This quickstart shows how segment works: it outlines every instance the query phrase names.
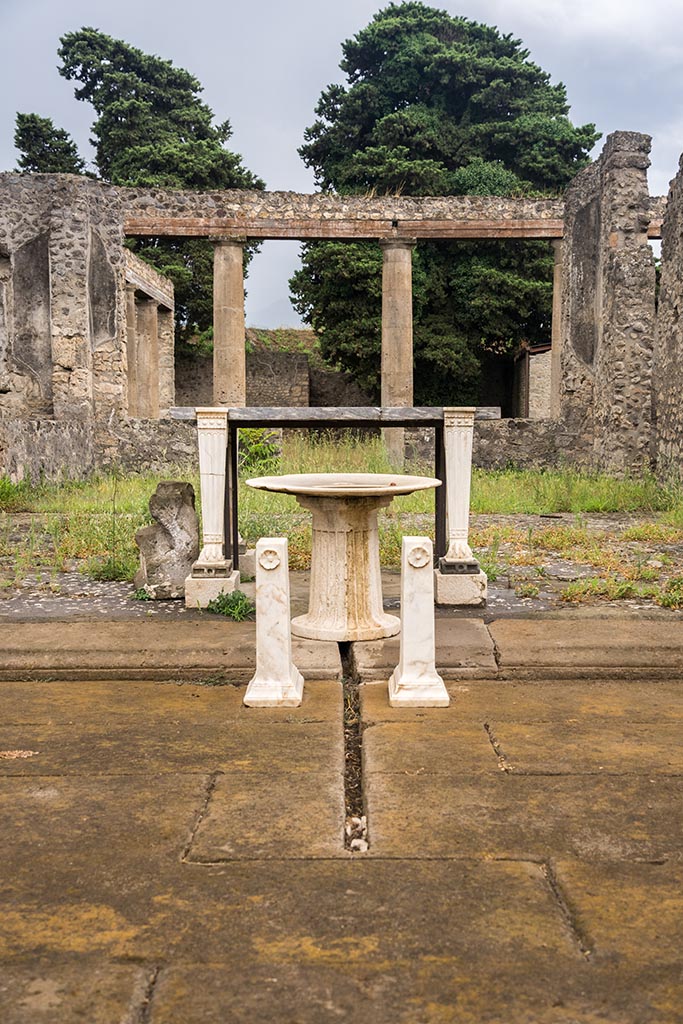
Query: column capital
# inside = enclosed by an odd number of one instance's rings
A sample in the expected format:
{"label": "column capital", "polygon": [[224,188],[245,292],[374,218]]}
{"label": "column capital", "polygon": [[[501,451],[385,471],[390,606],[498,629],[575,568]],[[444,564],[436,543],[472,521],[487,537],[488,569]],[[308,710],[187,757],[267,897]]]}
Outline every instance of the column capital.
{"label": "column capital", "polygon": [[226,246],[237,246],[242,247],[246,244],[248,240],[246,236],[233,236],[229,237],[221,236],[207,236],[207,240],[213,244],[216,248]]}
{"label": "column capital", "polygon": [[444,417],[444,425],[446,428],[453,427],[469,427],[473,426],[475,417],[476,407],[444,407],[443,411]]}
{"label": "column capital", "polygon": [[417,244],[417,238],[380,238],[379,243],[380,247],[384,249],[408,249],[412,250]]}

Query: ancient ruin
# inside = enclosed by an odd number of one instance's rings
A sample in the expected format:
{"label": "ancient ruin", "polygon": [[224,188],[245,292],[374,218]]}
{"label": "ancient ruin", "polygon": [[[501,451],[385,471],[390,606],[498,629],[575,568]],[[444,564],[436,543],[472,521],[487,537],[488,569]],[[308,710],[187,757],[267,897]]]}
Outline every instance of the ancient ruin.
{"label": "ancient ruin", "polygon": [[[213,405],[238,406],[247,403],[241,246],[254,239],[375,239],[383,250],[382,404],[408,407],[412,402],[411,246],[419,239],[547,238],[556,250],[551,348],[524,355],[518,418],[476,422],[474,463],[485,466],[574,464],[625,473],[654,465],[662,475],[676,467],[681,446],[679,390],[681,338],[677,298],[683,273],[679,225],[682,214],[681,173],[674,179],[668,201],[648,197],[649,136],[619,131],[608,137],[601,156],[574,179],[564,199],[536,200],[489,197],[347,197],[234,191],[214,193],[119,188],[78,176],[0,174],[0,471],[15,479],[55,475],[66,466],[74,476],[106,465],[159,466],[195,458],[193,427],[168,418],[176,403],[173,343],[173,292],[170,283],[124,248],[126,236],[204,236],[215,242]],[[655,263],[648,240],[663,237],[660,303],[655,303]]]}

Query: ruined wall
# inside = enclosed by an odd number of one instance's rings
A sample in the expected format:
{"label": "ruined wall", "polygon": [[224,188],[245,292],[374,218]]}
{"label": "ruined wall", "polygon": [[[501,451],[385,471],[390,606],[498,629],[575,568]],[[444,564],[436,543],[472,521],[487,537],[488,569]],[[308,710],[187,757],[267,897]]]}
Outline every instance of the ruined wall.
{"label": "ruined wall", "polygon": [[663,479],[672,478],[678,480],[682,478],[681,461],[683,457],[683,325],[681,321],[683,304],[683,156],[678,171],[671,183],[662,232],[662,259],[654,358],[653,391],[653,405],[655,425],[654,448],[658,475]]}
{"label": "ruined wall", "polygon": [[64,478],[79,479],[94,471],[98,464],[95,446],[92,420],[17,419],[6,415],[0,415],[0,476],[8,476],[13,483],[29,480],[38,483],[41,479],[56,480]]}
{"label": "ruined wall", "polygon": [[552,356],[550,349],[546,352],[531,353],[529,362],[528,403],[528,414],[530,419],[550,419],[551,387]]}
{"label": "ruined wall", "polygon": [[[304,354],[297,353],[257,351],[246,355],[246,394],[247,406],[305,406],[310,405],[308,360]],[[176,359],[176,382],[175,405],[180,406],[212,406],[213,378],[213,361],[211,356],[189,356],[179,355]]]}
{"label": "ruined wall", "polygon": [[567,191],[565,205],[565,239],[563,250],[562,342],[560,396],[560,417],[568,431],[577,437],[582,448],[592,449],[592,462],[598,469],[619,473],[639,470],[650,464],[652,362],[655,314],[655,268],[647,234],[652,214],[647,184],[650,137],[636,133],[618,132],[609,136],[600,158],[576,177]]}
{"label": "ruined wall", "polygon": [[124,266],[122,214],[118,191],[103,184],[72,175],[24,175],[9,173],[0,175],[0,410],[26,416],[54,416],[57,420],[105,416],[125,409],[126,385],[124,337],[125,317],[123,294]]}

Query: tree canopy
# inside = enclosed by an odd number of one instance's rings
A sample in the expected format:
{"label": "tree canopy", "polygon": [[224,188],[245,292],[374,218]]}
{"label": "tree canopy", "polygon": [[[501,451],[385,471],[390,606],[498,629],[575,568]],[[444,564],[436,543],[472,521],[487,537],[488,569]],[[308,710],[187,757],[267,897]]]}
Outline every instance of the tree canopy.
{"label": "tree canopy", "polygon": [[85,161],[80,156],[75,142],[65,130],[56,127],[51,119],[32,114],[18,113],[16,117],[16,128],[14,138],[15,147],[22,153],[17,163],[21,171],[37,173],[64,173],[81,174],[85,173]]}
{"label": "tree canopy", "polygon": [[[316,108],[317,120],[305,131],[300,156],[314,171],[319,188],[343,193],[522,195],[559,192],[583,165],[597,137],[593,124],[575,127],[569,119],[565,88],[532,62],[520,41],[487,26],[411,1],[380,10],[366,28],[342,45],[346,85],[330,85],[322,94]],[[417,402],[478,401],[481,396],[481,365],[488,353],[509,353],[522,341],[549,340],[552,261],[547,243],[488,243],[419,243],[414,254],[415,397]],[[351,246],[345,254],[336,243],[314,243],[304,247],[303,266],[291,282],[296,307],[320,334],[324,353],[350,371],[361,384],[378,394],[381,323],[381,257],[377,246],[368,243]]]}
{"label": "tree canopy", "polygon": [[[59,74],[76,83],[75,98],[89,102],[97,115],[92,130],[96,168],[103,179],[117,185],[198,189],[265,188],[263,181],[244,167],[240,156],[225,148],[232,133],[229,120],[215,125],[213,111],[200,97],[202,88],[198,80],[187,71],[88,26],[61,37]],[[212,248],[206,240],[142,239],[135,243],[136,251],[173,279],[176,292],[176,322],[180,337],[209,328],[212,321]],[[42,153],[63,155],[63,161],[43,159],[40,170],[82,172],[84,165],[68,135],[37,115],[17,115],[17,147],[23,152],[18,165],[24,170],[39,169],[26,163],[35,159],[36,146],[26,131],[19,135],[19,118],[32,120],[42,127]],[[66,164],[72,145],[74,161],[68,168]]]}

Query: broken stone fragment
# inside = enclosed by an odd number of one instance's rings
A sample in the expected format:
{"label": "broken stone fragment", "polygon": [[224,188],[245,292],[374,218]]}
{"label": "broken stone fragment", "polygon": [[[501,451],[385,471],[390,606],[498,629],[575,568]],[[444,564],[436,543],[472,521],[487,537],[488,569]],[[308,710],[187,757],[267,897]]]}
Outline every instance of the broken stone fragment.
{"label": "broken stone fragment", "polygon": [[162,481],[149,501],[150,514],[156,523],[136,531],[135,540],[140,552],[140,569],[134,579],[135,587],[144,589],[152,599],[175,599],[184,597],[185,580],[199,555],[199,527],[195,504],[194,490],[191,484],[179,481]]}

